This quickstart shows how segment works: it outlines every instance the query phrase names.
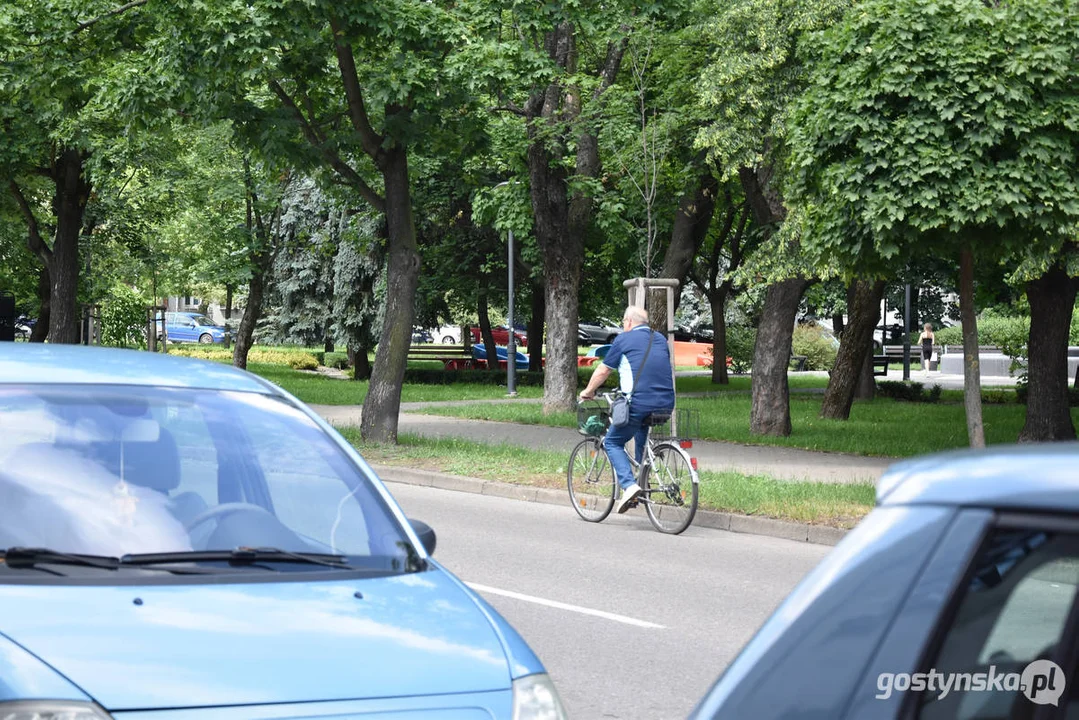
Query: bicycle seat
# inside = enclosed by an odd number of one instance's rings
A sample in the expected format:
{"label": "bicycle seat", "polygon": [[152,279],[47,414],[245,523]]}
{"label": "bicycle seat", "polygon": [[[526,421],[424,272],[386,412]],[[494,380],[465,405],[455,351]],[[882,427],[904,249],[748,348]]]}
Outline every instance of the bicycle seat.
{"label": "bicycle seat", "polygon": [[643,424],[649,427],[665,424],[671,419],[671,412],[656,412],[649,415],[644,419]]}

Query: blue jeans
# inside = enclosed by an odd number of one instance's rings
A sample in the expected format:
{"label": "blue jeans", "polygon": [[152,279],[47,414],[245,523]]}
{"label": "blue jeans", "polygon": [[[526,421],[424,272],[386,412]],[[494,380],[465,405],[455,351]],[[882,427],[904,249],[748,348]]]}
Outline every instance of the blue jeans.
{"label": "blue jeans", "polygon": [[655,410],[635,410],[630,404],[629,420],[626,425],[619,427],[610,426],[603,442],[620,486],[624,489],[632,485],[635,481],[632,467],[624,446],[632,437],[635,442],[635,460],[640,463],[642,458],[648,430],[642,423]]}

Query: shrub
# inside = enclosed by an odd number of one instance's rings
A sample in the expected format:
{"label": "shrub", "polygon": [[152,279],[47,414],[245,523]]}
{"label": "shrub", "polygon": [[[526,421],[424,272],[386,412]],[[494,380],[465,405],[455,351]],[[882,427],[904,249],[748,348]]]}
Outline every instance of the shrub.
{"label": "shrub", "polygon": [[[248,363],[282,365],[295,369],[312,370],[317,369],[319,364],[315,354],[296,350],[279,350],[251,349],[248,354]],[[169,348],[169,352],[176,355],[225,362],[231,361],[233,354],[232,349],[211,345],[192,345],[175,348]]]}
{"label": "shrub", "polygon": [[[1068,390],[1068,401],[1070,407],[1079,407],[1079,389],[1071,386]],[[1026,385],[1016,387],[1015,392],[1016,400],[1020,403],[1026,405],[1029,391]]]}
{"label": "shrub", "polygon": [[825,336],[823,329],[817,325],[799,324],[794,329],[792,344],[792,351],[794,355],[801,355],[806,357],[805,370],[828,370],[834,365],[837,351],[831,339]]}
{"label": "shrub", "polygon": [[730,324],[726,326],[727,354],[732,359],[731,366],[731,371],[737,374],[745,374],[751,369],[756,339],[756,330],[750,326],[737,324]]}
{"label": "shrub", "polygon": [[[286,361],[287,364],[290,368],[298,370],[316,370],[319,366],[319,362],[313,355],[305,353],[290,353]],[[258,360],[250,360],[253,362],[261,362]]]}
{"label": "shrub", "polygon": [[938,402],[941,396],[942,390],[940,385],[934,384],[930,390],[926,391],[922,383],[914,382],[907,383],[899,381],[879,381],[877,385],[877,390],[880,395],[902,401],[934,403]]}
{"label": "shrub", "polygon": [[323,357],[319,360],[323,366],[346,370],[349,366],[347,353],[331,352],[329,353],[322,353]]}
{"label": "shrub", "polygon": [[99,321],[99,335],[100,343],[105,346],[146,348],[146,310],[147,302],[134,290],[122,284],[117,284],[111,290],[107,299],[102,302],[98,315]]}

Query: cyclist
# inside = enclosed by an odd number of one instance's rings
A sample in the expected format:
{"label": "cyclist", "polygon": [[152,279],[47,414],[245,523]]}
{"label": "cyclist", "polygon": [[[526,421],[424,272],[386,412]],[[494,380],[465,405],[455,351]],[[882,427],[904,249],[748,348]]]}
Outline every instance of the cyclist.
{"label": "cyclist", "polygon": [[669,413],[673,411],[675,400],[670,358],[666,338],[649,328],[647,310],[631,306],[626,309],[622,319],[623,332],[616,337],[602,363],[598,364],[587,386],[579,395],[580,400],[591,400],[613,370],[618,373],[620,388],[629,401],[629,422],[620,427],[610,427],[604,439],[604,445],[622,491],[622,498],[617,508],[619,514],[624,513],[643,490],[635,481],[630,461],[624,447],[630,438],[634,438],[636,462],[641,462],[648,429],[642,422],[652,413]]}

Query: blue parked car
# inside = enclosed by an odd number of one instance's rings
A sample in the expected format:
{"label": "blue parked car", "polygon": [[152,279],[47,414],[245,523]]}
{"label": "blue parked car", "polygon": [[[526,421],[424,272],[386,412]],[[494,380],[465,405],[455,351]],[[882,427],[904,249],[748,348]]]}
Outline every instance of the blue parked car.
{"label": "blue parked car", "polygon": [[816,719],[1079,718],[1079,477],[1079,444],[1070,443],[997,448],[934,455],[897,464],[879,480],[876,508],[797,587],[741,652],[692,714],[692,718]]}
{"label": "blue parked car", "polygon": [[[515,351],[517,370],[528,370],[529,364],[529,360],[528,355],[519,351]],[[486,345],[482,344],[472,345],[473,360],[487,360]],[[496,346],[497,357],[500,367],[505,367],[507,362],[508,354],[508,349],[504,346]]]}
{"label": "blue parked car", "polygon": [[[225,327],[217,324],[210,318],[199,313],[187,312],[165,312],[165,329],[168,341],[173,342],[195,342],[205,344],[221,343],[225,342],[227,331]],[[158,316],[159,338],[162,319]]]}
{"label": "blue parked car", "polygon": [[2,343],[0,349],[0,716],[8,720],[250,720],[270,718],[564,718],[564,711],[544,667],[518,634],[490,605],[432,558],[436,534],[422,522],[409,520],[362,457],[331,427],[294,397],[258,377],[220,364],[142,352],[73,346]]}

